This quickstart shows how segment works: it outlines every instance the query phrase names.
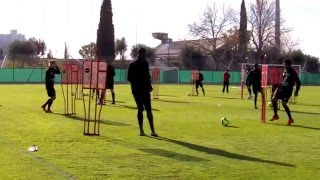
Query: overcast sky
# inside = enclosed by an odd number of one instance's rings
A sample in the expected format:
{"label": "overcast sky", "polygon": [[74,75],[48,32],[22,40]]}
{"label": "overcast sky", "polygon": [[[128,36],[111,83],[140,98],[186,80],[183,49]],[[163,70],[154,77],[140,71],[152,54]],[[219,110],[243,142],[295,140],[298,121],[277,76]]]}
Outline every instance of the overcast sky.
{"label": "overcast sky", "polygon": [[[17,29],[19,33],[25,34],[27,38],[34,37],[44,39],[49,49],[51,49],[55,57],[63,57],[64,47],[64,41],[68,44],[71,55],[75,58],[79,57],[78,50],[82,45],[87,44],[91,41],[96,42],[96,32],[98,25],[101,0],[0,0],[0,34],[7,34],[12,29]],[[200,19],[203,9],[210,3],[215,2],[219,5],[225,4],[234,8],[235,10],[240,11],[241,0],[113,0],[113,21],[115,28],[115,38],[125,37],[128,43],[128,52],[130,52],[131,46],[137,43],[142,43],[154,47],[161,42],[152,38],[152,32],[167,32],[174,41],[178,40],[189,39],[188,25]],[[320,18],[320,1],[316,0],[305,0],[301,1],[285,0],[280,0],[282,12],[282,18],[286,19],[286,26],[292,27],[294,30],[291,34],[293,38],[300,40],[300,47],[304,52],[320,58],[320,52],[319,48],[320,36],[318,35]],[[254,0],[246,0],[247,6],[247,13],[249,10],[249,3],[256,1]]]}

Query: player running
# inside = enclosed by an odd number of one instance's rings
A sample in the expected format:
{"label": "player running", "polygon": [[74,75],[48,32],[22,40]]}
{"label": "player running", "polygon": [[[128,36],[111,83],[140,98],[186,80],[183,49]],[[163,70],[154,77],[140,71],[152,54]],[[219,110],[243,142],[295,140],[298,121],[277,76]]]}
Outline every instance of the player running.
{"label": "player running", "polygon": [[278,107],[278,99],[282,99],[282,105],[284,108],[287,114],[289,119],[287,125],[291,125],[294,121],[291,115],[291,112],[287,104],[292,94],[294,85],[296,82],[296,88],[294,94],[294,96],[298,96],[299,90],[300,90],[301,82],[297,73],[291,66],[292,62],[288,59],[287,58],[284,62],[285,68],[283,74],[283,80],[281,84],[277,89],[274,94],[274,97],[272,98],[272,102],[274,114],[271,120],[270,121],[278,120],[279,118],[278,113],[277,115]]}

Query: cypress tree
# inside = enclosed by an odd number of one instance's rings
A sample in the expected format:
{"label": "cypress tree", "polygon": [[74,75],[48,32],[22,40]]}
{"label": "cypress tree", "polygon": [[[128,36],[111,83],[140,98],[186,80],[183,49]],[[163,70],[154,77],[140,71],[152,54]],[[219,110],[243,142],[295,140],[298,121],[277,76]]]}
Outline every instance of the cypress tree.
{"label": "cypress tree", "polygon": [[113,61],[115,58],[115,48],[114,31],[114,27],[112,18],[113,16],[112,9],[111,0],[103,0],[103,2],[101,6],[99,26],[97,32],[96,53],[96,57],[101,60]]}
{"label": "cypress tree", "polygon": [[248,40],[247,23],[247,16],[245,4],[244,0],[242,0],[241,6],[240,19],[239,39],[239,50],[243,58],[245,58],[247,54],[247,50]]}

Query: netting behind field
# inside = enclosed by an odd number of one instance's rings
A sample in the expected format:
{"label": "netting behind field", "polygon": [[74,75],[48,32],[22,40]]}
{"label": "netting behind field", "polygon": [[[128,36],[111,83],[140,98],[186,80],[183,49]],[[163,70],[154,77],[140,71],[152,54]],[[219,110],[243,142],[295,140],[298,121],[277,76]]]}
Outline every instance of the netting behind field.
{"label": "netting behind field", "polygon": [[[214,84],[221,84],[223,81],[223,76],[224,72],[220,71],[201,71],[201,74],[202,72],[204,78],[203,82],[205,83]],[[191,77],[190,73],[192,73],[188,70],[182,70],[184,71],[180,71],[180,83],[190,83],[191,81]],[[235,72],[229,72],[230,76],[230,83],[232,84],[236,84],[240,83],[241,77],[241,73],[239,72],[233,71]]]}
{"label": "netting behind field", "polygon": [[[44,83],[46,69],[37,68],[33,69],[32,68],[26,69],[11,69],[0,69],[0,83]],[[186,70],[180,70],[176,69],[174,70],[161,70],[160,75],[160,83],[191,83],[190,71]],[[221,84],[223,80],[223,73],[225,72],[219,71],[201,71],[204,77],[204,83],[211,84]],[[302,73],[301,77],[302,85],[320,85],[320,73],[315,74],[309,73]],[[116,76],[114,77],[115,83],[128,83],[127,78],[127,69],[116,69]],[[230,76],[231,74],[230,81],[231,84],[240,84],[241,80],[241,72],[232,71],[234,72],[229,72]],[[61,76],[57,74],[55,79],[56,83],[61,83]]]}

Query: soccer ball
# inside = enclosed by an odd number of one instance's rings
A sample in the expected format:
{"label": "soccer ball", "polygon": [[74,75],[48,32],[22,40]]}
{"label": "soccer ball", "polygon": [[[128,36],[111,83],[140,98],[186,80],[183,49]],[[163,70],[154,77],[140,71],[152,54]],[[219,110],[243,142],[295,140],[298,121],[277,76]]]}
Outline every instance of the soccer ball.
{"label": "soccer ball", "polygon": [[274,106],[272,104],[272,102],[268,102],[268,106],[270,107]]}
{"label": "soccer ball", "polygon": [[222,117],[224,118],[221,118],[221,124],[224,126],[228,126],[230,122],[228,121],[226,117]]}

